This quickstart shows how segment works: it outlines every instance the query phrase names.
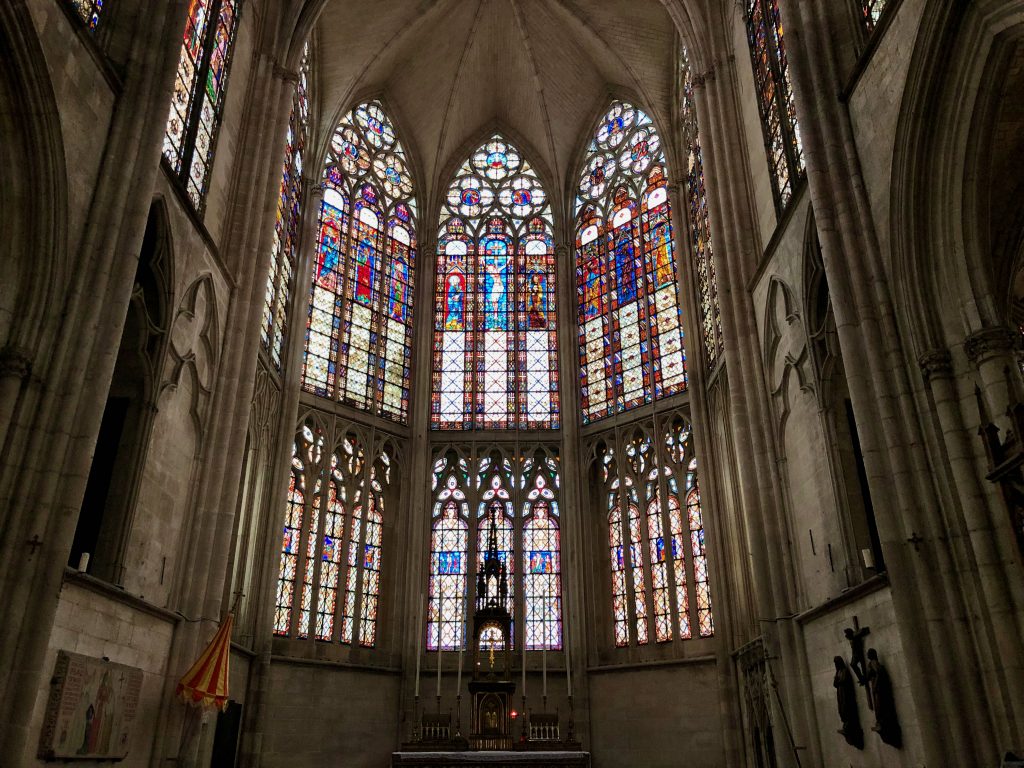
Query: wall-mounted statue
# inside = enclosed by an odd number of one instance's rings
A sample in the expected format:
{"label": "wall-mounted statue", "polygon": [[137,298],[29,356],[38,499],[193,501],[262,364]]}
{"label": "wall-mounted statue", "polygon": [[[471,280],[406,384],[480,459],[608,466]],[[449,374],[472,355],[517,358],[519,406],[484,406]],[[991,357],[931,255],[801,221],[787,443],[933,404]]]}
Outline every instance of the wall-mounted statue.
{"label": "wall-mounted statue", "polygon": [[853,677],[844,659],[837,654],[834,658],[835,670],[833,684],[836,690],[836,698],[839,717],[842,723],[842,727],[838,732],[843,735],[847,743],[859,749],[864,749],[864,736],[860,721],[856,698],[856,690]]}
{"label": "wall-mounted statue", "polygon": [[871,700],[873,704],[876,723],[871,729],[878,732],[883,742],[897,748],[902,748],[902,733],[896,710],[892,681],[886,668],[880,661],[876,650],[872,648],[867,651],[867,682]]}

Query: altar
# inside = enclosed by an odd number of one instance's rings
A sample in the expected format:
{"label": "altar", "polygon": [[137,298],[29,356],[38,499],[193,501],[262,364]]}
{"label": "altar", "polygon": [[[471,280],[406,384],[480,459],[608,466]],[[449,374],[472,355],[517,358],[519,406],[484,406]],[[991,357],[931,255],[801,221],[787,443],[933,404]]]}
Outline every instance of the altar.
{"label": "altar", "polygon": [[393,752],[392,763],[393,768],[400,766],[412,767],[427,766],[434,768],[446,768],[450,766],[461,768],[473,768],[477,766],[493,768],[502,768],[514,766],[529,766],[533,768],[564,768],[568,766],[576,768],[590,768],[590,753],[580,751],[516,751],[495,750],[491,751],[439,752]]}
{"label": "altar", "polygon": [[[559,713],[531,710],[518,713],[512,707],[516,684],[512,676],[512,619],[507,607],[509,590],[507,567],[499,555],[497,539],[497,518],[500,508],[490,511],[487,549],[477,576],[477,595],[471,635],[471,679],[468,686],[472,716],[468,733],[464,735],[461,728],[461,651],[460,656],[456,717],[440,711],[440,681],[437,712],[417,713],[413,737],[392,755],[392,766],[533,766],[537,768],[590,765],[590,756],[575,739],[571,705],[568,723],[563,734]],[[543,703],[546,710],[547,698],[545,677]],[[522,726],[512,729],[516,718]]]}

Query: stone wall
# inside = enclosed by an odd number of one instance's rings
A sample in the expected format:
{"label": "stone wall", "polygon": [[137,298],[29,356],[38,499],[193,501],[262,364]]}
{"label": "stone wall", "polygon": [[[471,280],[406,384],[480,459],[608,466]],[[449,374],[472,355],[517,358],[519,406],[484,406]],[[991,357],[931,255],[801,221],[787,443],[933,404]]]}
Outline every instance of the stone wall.
{"label": "stone wall", "polygon": [[261,768],[318,768],[329,765],[343,765],[347,768],[380,768],[389,764],[390,754],[398,747],[400,678],[397,674],[325,664],[297,664],[275,658],[269,671],[268,728],[263,743]]}
{"label": "stone wall", "polygon": [[650,768],[675,768],[680,765],[692,765],[704,768],[725,767],[725,760],[718,676],[714,661],[591,672],[589,676],[590,712],[590,746],[594,768],[617,768],[623,766]]}
{"label": "stone wall", "polygon": [[[809,667],[814,706],[818,714],[819,736],[825,765],[858,768],[909,768],[920,765],[921,745],[917,716],[911,696],[909,675],[889,591],[883,587],[834,609],[818,613],[803,623],[803,632]],[[860,627],[869,627],[871,633],[866,637],[865,648],[875,648],[893,683],[897,709],[904,739],[904,749],[898,750],[883,743],[877,733],[871,731],[875,715],[868,709],[865,688],[857,687],[858,710],[865,737],[864,751],[849,746],[837,731],[841,726],[837,711],[835,690],[832,683],[835,670],[832,658],[838,654],[848,661],[852,653],[843,633],[845,628],[852,627],[855,616]]]}
{"label": "stone wall", "polygon": [[[142,669],[144,673],[138,713],[127,758],[118,764],[126,768],[145,768],[150,765],[154,736],[158,726],[161,700],[165,683],[181,673],[167,669],[167,658],[175,625],[175,616],[159,611],[131,597],[111,594],[111,589],[94,579],[72,575],[65,582],[62,588],[57,615],[49,643],[47,668],[52,671],[59,649]],[[30,731],[37,736],[41,729],[50,689],[48,685],[38,692]],[[46,765],[42,760],[33,764]]]}

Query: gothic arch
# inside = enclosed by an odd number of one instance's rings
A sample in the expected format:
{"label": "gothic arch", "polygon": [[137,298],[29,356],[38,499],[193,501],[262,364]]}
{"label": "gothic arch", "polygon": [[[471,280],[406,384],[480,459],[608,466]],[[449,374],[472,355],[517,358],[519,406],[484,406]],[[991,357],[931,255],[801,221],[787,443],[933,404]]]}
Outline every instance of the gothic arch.
{"label": "gothic arch", "polygon": [[1017,258],[1024,215],[1022,208],[1007,213],[1017,226],[1016,241],[1011,237],[1001,254],[992,249],[982,228],[988,216],[979,216],[989,202],[983,198],[1001,178],[988,175],[996,111],[1005,97],[999,87],[1005,80],[1014,49],[1024,44],[1024,3],[1020,0],[990,0],[966,5],[931,2],[925,8],[898,125],[892,177],[892,268],[897,295],[910,329],[913,352],[919,355],[957,345],[972,333],[1007,323],[1007,302],[997,300],[998,286],[1010,283]]}
{"label": "gothic arch", "polygon": [[[4,167],[12,170],[0,188],[0,228],[4,233],[0,247],[0,263],[6,265],[0,295],[0,357],[15,355],[27,366],[39,355],[46,340],[57,330],[44,321],[46,311],[64,303],[60,288],[69,284],[66,164],[60,119],[43,52],[30,15],[22,4],[5,3],[0,11],[0,66],[7,75],[0,80],[0,157]],[[37,367],[44,361],[35,360]]]}

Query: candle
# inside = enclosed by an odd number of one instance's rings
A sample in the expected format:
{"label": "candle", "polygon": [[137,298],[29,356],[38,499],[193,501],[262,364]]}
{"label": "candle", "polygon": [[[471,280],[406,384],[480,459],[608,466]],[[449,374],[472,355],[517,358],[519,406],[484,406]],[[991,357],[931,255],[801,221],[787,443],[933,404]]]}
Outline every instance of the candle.
{"label": "candle", "polygon": [[417,634],[416,659],[415,692],[414,696],[418,699],[420,691],[421,654],[423,625],[422,620],[423,614],[424,596],[421,591],[420,603],[417,616],[416,628]]}
{"label": "candle", "polygon": [[524,630],[523,639],[522,664],[522,686],[521,684],[523,698],[525,699],[526,695],[526,657],[525,636],[525,632]]}

